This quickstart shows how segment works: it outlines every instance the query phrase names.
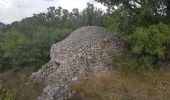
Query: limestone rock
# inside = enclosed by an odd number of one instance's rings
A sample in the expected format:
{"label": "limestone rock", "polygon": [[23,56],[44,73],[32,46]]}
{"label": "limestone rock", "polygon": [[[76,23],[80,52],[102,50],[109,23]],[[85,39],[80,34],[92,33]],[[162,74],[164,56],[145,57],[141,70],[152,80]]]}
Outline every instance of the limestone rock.
{"label": "limestone rock", "polygon": [[64,100],[74,94],[74,90],[73,92],[69,87],[69,83],[72,82],[78,81],[89,74],[90,73],[95,73],[108,71],[109,67],[108,61],[109,62],[112,58],[113,55],[118,56],[123,54],[126,52],[124,43],[122,41],[118,35],[108,32],[103,28],[94,26],[86,26],[88,27],[83,27],[76,30],[70,34],[67,38],[62,41],[52,45],[50,54],[51,58],[52,59],[37,72],[32,74],[29,79],[29,83],[30,82],[41,80],[45,80],[47,86],[44,90],[43,94],[37,99],[42,100]]}

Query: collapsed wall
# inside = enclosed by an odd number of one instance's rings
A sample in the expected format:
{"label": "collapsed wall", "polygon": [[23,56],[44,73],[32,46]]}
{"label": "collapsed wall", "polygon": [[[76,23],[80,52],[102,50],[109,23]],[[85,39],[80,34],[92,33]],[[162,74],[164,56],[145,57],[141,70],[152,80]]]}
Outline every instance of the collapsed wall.
{"label": "collapsed wall", "polygon": [[50,53],[51,59],[46,65],[45,65],[37,72],[32,74],[29,79],[29,82],[32,82],[41,80],[45,80],[46,84],[47,84],[46,88],[44,88],[43,94],[37,99],[42,100],[62,100],[67,98],[73,95],[75,93],[69,88],[69,83],[76,81],[78,81],[89,74],[90,73],[94,73],[108,71],[111,66],[110,66],[108,62],[112,60],[112,56],[117,56],[121,55],[125,53],[125,46],[124,44],[118,35],[108,32],[103,28],[94,26],[86,26],[88,27],[83,27],[76,30],[70,34],[67,38],[62,41],[52,45]]}

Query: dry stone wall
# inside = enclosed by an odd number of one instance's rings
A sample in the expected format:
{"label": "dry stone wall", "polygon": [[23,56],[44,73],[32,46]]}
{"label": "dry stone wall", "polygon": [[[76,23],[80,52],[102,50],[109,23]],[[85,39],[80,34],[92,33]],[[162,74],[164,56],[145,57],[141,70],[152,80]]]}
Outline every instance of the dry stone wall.
{"label": "dry stone wall", "polygon": [[88,27],[83,27],[76,30],[72,33],[67,38],[62,41],[52,45],[50,52],[51,60],[45,65],[37,72],[32,74],[29,79],[30,83],[35,81],[44,80],[45,80],[47,86],[44,90],[43,94],[37,99],[42,100],[64,100],[67,98],[72,96],[75,92],[70,89],[69,84],[69,83],[78,81],[89,74],[90,73],[95,73],[108,71],[109,66],[108,62],[112,59],[112,56],[118,56],[123,54],[126,53],[125,46],[125,45],[119,36],[115,34],[108,32],[103,28],[94,26],[86,26]]}

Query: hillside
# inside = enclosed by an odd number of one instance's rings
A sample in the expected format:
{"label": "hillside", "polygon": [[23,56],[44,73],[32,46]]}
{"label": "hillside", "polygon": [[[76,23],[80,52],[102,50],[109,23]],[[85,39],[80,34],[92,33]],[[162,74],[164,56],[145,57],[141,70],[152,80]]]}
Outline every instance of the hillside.
{"label": "hillside", "polygon": [[6,25],[4,23],[0,22],[0,29],[4,28]]}
{"label": "hillside", "polygon": [[[15,22],[5,27],[5,23],[0,22],[0,100],[64,100],[68,99],[75,100],[170,100],[170,4],[169,0],[92,0],[104,5],[109,8],[105,10],[96,7],[88,2],[86,8],[82,9],[78,8],[72,9],[65,9],[59,6],[57,8],[53,6],[48,8],[43,12],[35,12],[35,10],[31,10],[32,6],[41,5],[45,10],[47,2],[55,2],[63,0],[44,0],[46,3],[40,4],[41,0],[36,1],[35,5],[31,5],[32,1],[27,5],[28,2],[21,2],[13,0],[5,0],[5,2],[0,4],[3,8],[5,13],[8,13],[4,10],[8,10],[9,15],[8,16],[1,14],[0,17],[1,20],[3,15],[8,22],[20,18],[24,13],[19,13],[24,10],[18,10],[19,4],[31,9],[24,11],[33,11],[31,17],[22,16],[25,18]],[[72,0],[65,0],[63,3],[68,5],[75,4]],[[9,6],[3,6],[9,3],[13,5]],[[13,11],[17,11],[17,15],[15,15]],[[15,10],[11,10],[14,8],[18,8]],[[41,9],[36,10],[41,11]]]}

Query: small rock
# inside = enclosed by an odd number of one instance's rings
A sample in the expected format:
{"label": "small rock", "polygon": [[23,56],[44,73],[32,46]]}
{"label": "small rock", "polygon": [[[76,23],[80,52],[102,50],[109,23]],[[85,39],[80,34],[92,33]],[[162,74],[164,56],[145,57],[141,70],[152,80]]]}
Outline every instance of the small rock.
{"label": "small rock", "polygon": [[74,77],[73,79],[72,77],[72,81],[74,81],[74,82],[78,80],[77,77]]}

